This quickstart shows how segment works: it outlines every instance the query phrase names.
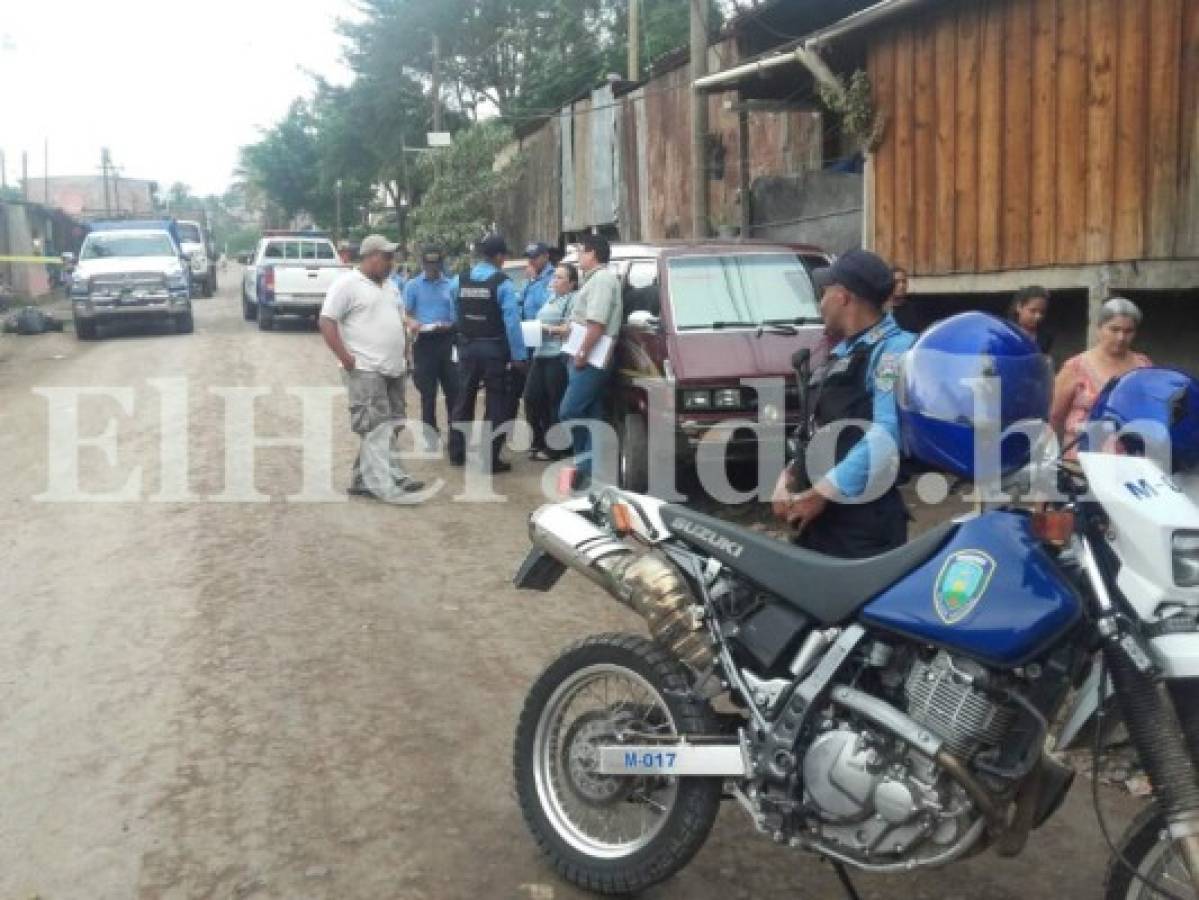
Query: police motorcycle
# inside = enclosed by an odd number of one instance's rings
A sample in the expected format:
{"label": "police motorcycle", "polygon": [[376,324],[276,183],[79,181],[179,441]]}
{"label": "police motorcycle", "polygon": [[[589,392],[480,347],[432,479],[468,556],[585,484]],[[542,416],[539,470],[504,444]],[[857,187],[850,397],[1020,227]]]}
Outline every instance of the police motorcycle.
{"label": "police motorcycle", "polygon": [[[1111,848],[1105,898],[1199,898],[1199,476],[1199,383],[1181,372],[1149,368],[1128,374],[1103,391],[1075,467],[1054,463],[1061,496],[1037,512],[1001,504],[935,527],[897,550],[864,561],[827,558],[679,506],[610,488],[536,510],[529,521],[533,549],[515,578],[520,588],[549,591],[569,567],[645,617],[650,637],[601,633],[566,649],[530,687],[515,735],[514,773],[518,800],[534,839],[560,877],[600,894],[635,892],[672,876],[702,847],[723,799],[736,800],[764,836],[829,861],[852,899],[851,871],[898,873],[946,865],[986,850],[1014,857],[1060,807],[1075,774],[1048,752],[1095,740],[1095,769],[1108,723],[1121,716],[1153,786],[1153,801]],[[973,312],[947,320],[926,331],[905,359],[897,393],[906,452],[930,466],[971,478],[980,428],[1044,422],[1053,373],[1032,342],[1005,322]],[[1029,463],[1030,441],[1010,435],[999,444],[1000,468],[1010,474]],[[998,420],[979,424],[978,383],[998,384]],[[1167,465],[1126,427],[1145,422],[1174,455]]]}

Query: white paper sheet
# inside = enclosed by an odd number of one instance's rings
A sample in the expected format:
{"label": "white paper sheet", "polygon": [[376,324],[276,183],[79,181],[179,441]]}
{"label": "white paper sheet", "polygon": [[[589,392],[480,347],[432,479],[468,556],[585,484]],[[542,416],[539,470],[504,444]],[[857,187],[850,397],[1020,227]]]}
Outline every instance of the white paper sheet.
{"label": "white paper sheet", "polygon": [[522,335],[525,346],[530,349],[536,348],[540,346],[542,342],[542,322],[535,320],[530,321],[521,321],[521,327]]}
{"label": "white paper sheet", "polygon": [[[588,357],[588,364],[597,368],[605,368],[610,357],[613,344],[612,338],[605,334],[596,343]],[[577,355],[583,344],[587,329],[584,325],[577,323],[572,323],[570,333],[563,347],[563,353],[573,356]]]}

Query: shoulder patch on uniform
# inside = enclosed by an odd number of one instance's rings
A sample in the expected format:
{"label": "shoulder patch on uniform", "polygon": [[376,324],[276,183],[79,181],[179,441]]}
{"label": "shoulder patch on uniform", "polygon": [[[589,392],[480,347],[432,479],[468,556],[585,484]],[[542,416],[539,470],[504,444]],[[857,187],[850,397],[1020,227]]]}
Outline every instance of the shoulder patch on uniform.
{"label": "shoulder patch on uniform", "polygon": [[882,393],[888,393],[892,391],[899,375],[901,354],[891,353],[885,353],[880,358],[875,371],[874,382],[876,390]]}

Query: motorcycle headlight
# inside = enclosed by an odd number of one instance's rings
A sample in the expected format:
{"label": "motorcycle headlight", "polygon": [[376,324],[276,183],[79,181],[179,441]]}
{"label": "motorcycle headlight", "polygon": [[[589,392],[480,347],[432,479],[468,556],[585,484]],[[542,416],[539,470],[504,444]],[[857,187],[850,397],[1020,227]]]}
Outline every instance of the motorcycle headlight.
{"label": "motorcycle headlight", "polygon": [[1175,584],[1180,587],[1194,587],[1199,586],[1199,532],[1191,531],[1174,532],[1172,543],[1173,575]]}
{"label": "motorcycle headlight", "polygon": [[707,411],[712,409],[712,391],[708,390],[689,390],[683,392],[683,406],[685,410],[700,411]]}

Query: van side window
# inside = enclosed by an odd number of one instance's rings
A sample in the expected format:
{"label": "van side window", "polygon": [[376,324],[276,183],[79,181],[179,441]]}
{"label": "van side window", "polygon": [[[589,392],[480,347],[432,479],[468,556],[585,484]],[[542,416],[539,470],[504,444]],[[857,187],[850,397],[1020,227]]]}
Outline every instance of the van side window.
{"label": "van side window", "polygon": [[322,242],[316,244],[317,252],[317,258],[323,260],[333,260],[337,258],[336,254],[332,245],[327,243]]}
{"label": "van side window", "polygon": [[284,258],[283,245],[279,243],[269,243],[266,247],[263,256],[268,259],[280,259]]}

